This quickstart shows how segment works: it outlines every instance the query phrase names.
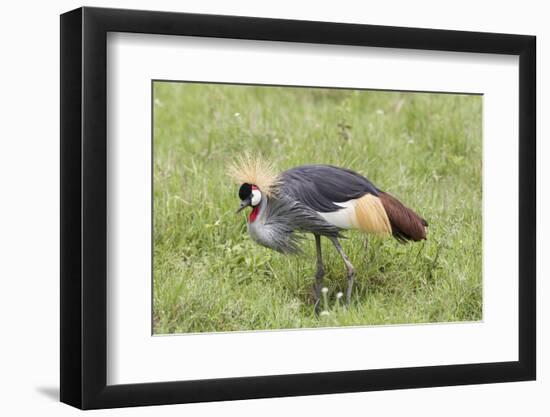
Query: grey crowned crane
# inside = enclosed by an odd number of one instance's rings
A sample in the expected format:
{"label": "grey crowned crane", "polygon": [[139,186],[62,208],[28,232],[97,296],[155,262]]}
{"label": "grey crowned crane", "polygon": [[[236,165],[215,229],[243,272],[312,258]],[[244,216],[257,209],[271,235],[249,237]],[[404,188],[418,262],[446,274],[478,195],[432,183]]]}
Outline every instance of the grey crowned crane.
{"label": "grey crowned crane", "polygon": [[350,303],[355,273],[353,265],[343,250],[338,239],[343,229],[355,229],[365,233],[383,236],[392,236],[401,242],[426,240],[427,222],[412,210],[404,205],[391,195],[380,190],[366,178],[351,170],[328,165],[306,165],[292,168],[276,176],[270,164],[257,157],[244,156],[230,167],[230,173],[240,185],[239,196],[241,202],[237,213],[250,206],[251,211],[247,219],[248,232],[252,239],[259,244],[285,254],[299,253],[302,233],[311,233],[315,236],[317,259],[316,281],[314,287],[316,301],[320,299],[324,270],[321,251],[321,237],[329,238],[346,265],[348,284],[346,294],[346,304]]}

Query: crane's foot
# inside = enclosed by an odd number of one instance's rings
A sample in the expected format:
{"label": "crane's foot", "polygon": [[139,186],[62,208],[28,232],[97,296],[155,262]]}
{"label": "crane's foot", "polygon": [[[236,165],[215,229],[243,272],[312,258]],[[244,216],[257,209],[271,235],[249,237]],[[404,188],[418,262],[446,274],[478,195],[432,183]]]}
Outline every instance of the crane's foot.
{"label": "crane's foot", "polygon": [[322,309],[322,299],[321,295],[322,287],[322,277],[324,274],[319,275],[319,270],[316,276],[316,281],[311,290],[311,297],[314,304],[314,306],[315,314],[318,315]]}
{"label": "crane's foot", "polygon": [[321,304],[322,304],[320,299],[317,299],[314,304],[314,313],[316,317],[319,317],[320,313],[322,310]]}
{"label": "crane's foot", "polygon": [[322,287],[318,280],[316,279],[314,284],[310,288],[309,292],[307,294],[307,298],[308,304],[313,305],[315,315],[318,315],[319,312],[322,311],[322,302],[321,291]]}

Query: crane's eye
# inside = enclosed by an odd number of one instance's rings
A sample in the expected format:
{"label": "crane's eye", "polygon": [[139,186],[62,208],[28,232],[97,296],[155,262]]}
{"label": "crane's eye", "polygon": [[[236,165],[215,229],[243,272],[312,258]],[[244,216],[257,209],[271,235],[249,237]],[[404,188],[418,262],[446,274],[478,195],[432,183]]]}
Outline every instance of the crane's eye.
{"label": "crane's eye", "polygon": [[255,188],[252,191],[251,205],[253,206],[257,206],[261,201],[261,194],[260,190]]}

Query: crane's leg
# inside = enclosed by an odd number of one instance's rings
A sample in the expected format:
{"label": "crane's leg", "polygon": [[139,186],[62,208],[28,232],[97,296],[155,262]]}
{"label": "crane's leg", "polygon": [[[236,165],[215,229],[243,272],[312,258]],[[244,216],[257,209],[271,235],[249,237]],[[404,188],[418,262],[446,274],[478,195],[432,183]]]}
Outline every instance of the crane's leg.
{"label": "crane's leg", "polygon": [[344,252],[337,238],[331,238],[332,241],[336,249],[342,258],[345,264],[347,269],[347,273],[348,285],[346,293],[346,304],[349,305],[351,300],[351,296],[353,285],[355,274],[354,268],[346,254]]}
{"label": "crane's leg", "polygon": [[320,305],[320,301],[324,272],[321,249],[321,236],[316,234],[315,237],[316,246],[317,264],[317,269],[315,277],[316,281],[314,286],[315,306],[315,310],[318,311]]}

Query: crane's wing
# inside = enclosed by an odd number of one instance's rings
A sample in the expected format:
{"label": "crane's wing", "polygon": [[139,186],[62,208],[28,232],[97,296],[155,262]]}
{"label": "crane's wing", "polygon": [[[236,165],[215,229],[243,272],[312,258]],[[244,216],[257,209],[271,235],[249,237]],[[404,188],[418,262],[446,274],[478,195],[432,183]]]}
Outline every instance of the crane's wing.
{"label": "crane's wing", "polygon": [[354,171],[329,165],[305,165],[288,170],[281,174],[279,188],[282,194],[295,200],[317,212],[325,213],[339,210],[343,207],[336,204],[345,202],[362,197],[366,194],[379,195],[380,191],[367,179]]}
{"label": "crane's wing", "polygon": [[412,240],[416,241],[426,239],[426,228],[428,224],[426,220],[392,196],[382,191],[375,186],[366,178],[348,169],[325,165],[308,165],[291,169],[282,173],[279,188],[282,194],[297,201],[313,210],[326,220],[340,227],[348,228],[353,227],[366,232],[384,235],[392,234],[400,241]]}

